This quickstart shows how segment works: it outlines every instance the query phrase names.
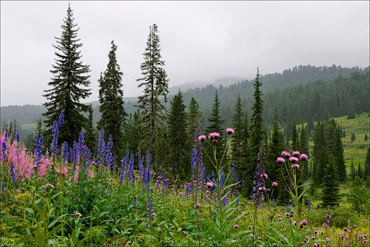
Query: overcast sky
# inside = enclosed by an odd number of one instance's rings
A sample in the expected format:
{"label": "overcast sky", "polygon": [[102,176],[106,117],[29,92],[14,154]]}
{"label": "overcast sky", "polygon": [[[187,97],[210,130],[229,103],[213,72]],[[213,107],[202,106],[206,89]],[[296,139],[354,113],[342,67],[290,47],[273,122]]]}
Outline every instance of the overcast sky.
{"label": "overcast sky", "polygon": [[[116,1],[111,2],[99,1],[71,1],[71,7],[74,11],[75,23],[79,26],[78,36],[83,44],[81,48],[82,62],[90,66],[92,95],[82,102],[98,101],[98,80],[100,72],[105,70],[108,62],[108,53],[113,39],[117,47],[117,59],[123,73],[124,97],[140,96],[142,90],[137,87],[136,79],[141,77],[140,65],[143,61],[143,54],[145,48],[150,26],[154,23],[158,25],[162,51],[162,56],[166,63],[165,68],[170,79],[169,86],[190,83],[213,82],[221,78],[253,79],[258,65],[262,74],[278,72],[299,65],[330,66],[334,64],[344,67],[358,66],[363,68],[369,66],[369,1],[355,2],[350,1],[332,2],[306,1],[302,2],[256,2],[248,1],[224,2],[220,1],[186,2],[138,2]],[[57,44],[54,37],[61,37],[62,27],[69,1],[42,1],[36,2],[22,1],[1,1],[1,106],[45,103],[43,95],[52,75],[50,71],[55,58],[53,45]]]}

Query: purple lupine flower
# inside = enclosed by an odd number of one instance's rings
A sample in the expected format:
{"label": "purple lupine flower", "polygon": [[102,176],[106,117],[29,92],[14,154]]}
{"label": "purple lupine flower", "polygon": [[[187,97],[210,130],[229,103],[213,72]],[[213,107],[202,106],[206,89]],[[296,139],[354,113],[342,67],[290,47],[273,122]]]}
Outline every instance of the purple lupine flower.
{"label": "purple lupine flower", "polygon": [[120,184],[121,186],[123,182],[125,169],[127,160],[127,156],[125,156],[122,160],[120,175],[119,178]]}
{"label": "purple lupine flower", "polygon": [[205,167],[203,167],[202,170],[201,182],[202,186],[205,182]]}
{"label": "purple lupine flower", "polygon": [[265,186],[264,188],[265,180],[263,174],[265,174],[264,165],[264,156],[265,154],[264,147],[261,147],[260,152],[259,150],[258,157],[259,163],[257,164],[256,171],[255,181],[254,182],[255,186],[253,190],[254,190],[254,194],[252,196],[252,200],[253,200],[261,207],[264,201],[263,193]]}
{"label": "purple lupine flower", "polygon": [[310,212],[311,204],[311,200],[309,200],[308,203],[308,212]]}
{"label": "purple lupine flower", "polygon": [[69,143],[65,142],[63,144],[63,164],[66,165],[66,160],[67,162],[69,157],[68,148],[68,144]]}
{"label": "purple lupine flower", "polygon": [[5,160],[6,158],[6,152],[7,146],[5,141],[3,142],[2,143],[2,160]]}
{"label": "purple lupine flower", "polygon": [[43,154],[42,152],[43,140],[43,136],[41,133],[40,137],[36,136],[35,139],[36,137],[36,157],[35,162],[36,166],[39,166],[40,165]]}
{"label": "purple lupine flower", "polygon": [[19,144],[20,140],[20,137],[18,129],[16,132],[16,140]]}
{"label": "purple lupine flower", "polygon": [[104,129],[101,129],[100,136],[99,134],[98,151],[98,155],[97,155],[98,157],[97,162],[99,166],[102,165],[103,165],[104,161],[104,154],[106,150],[106,146],[104,140]]}
{"label": "purple lupine flower", "polygon": [[72,153],[73,159],[74,169],[76,169],[76,167],[78,160],[79,156],[79,152],[78,143],[75,141],[73,141],[73,155]]}
{"label": "purple lupine flower", "polygon": [[235,181],[235,168],[233,163],[231,166],[231,181]]}
{"label": "purple lupine flower", "polygon": [[112,153],[111,151],[113,147],[113,140],[112,135],[109,135],[108,142],[106,148],[106,163],[108,166],[109,171],[111,169]]}
{"label": "purple lupine flower", "polygon": [[133,208],[136,208],[137,203],[137,199],[136,195],[133,199]]}
{"label": "purple lupine flower", "polygon": [[11,167],[10,171],[10,175],[12,182],[15,182],[16,181],[16,177],[14,169],[14,163],[13,161]]}
{"label": "purple lupine flower", "polygon": [[139,171],[138,173],[139,177],[141,177],[144,170],[144,165],[143,167],[144,160],[144,156],[140,156],[139,154],[139,159],[138,163],[139,167]]}

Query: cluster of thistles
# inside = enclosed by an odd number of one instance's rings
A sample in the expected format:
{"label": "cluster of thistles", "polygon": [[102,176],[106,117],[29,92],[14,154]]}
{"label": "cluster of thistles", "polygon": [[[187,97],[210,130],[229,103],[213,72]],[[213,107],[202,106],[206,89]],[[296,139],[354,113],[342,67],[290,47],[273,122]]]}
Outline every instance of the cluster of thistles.
{"label": "cluster of thistles", "polygon": [[297,163],[299,160],[304,161],[308,159],[308,156],[305,154],[300,154],[300,152],[298,151],[293,151],[292,156],[291,155],[289,152],[285,151],[284,150],[281,154],[282,157],[278,157],[276,161],[281,164],[285,163],[285,160],[287,157],[292,164],[291,166],[293,169],[297,169],[300,167]]}
{"label": "cluster of thistles", "polygon": [[[213,132],[209,134],[208,137],[213,143],[215,145],[217,144],[217,140],[220,136],[221,135],[217,132]],[[205,135],[201,135],[198,137],[198,141],[203,142],[206,140],[206,136]],[[226,131],[226,133],[230,135],[234,133],[234,130],[231,128],[227,128]]]}

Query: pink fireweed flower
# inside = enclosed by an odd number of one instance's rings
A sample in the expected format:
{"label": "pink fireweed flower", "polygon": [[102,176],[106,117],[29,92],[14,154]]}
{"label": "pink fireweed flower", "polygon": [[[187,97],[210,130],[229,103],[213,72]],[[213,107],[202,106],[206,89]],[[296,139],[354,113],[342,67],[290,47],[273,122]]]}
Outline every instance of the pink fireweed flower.
{"label": "pink fireweed flower", "polygon": [[227,134],[231,135],[232,134],[234,133],[234,129],[230,128],[227,128],[226,130]]}
{"label": "pink fireweed flower", "polygon": [[212,188],[213,187],[213,183],[211,182],[207,182],[206,184],[208,188]]}
{"label": "pink fireweed flower", "polygon": [[275,180],[272,184],[273,187],[277,187],[278,185],[278,184]]}
{"label": "pink fireweed flower", "polygon": [[205,141],[206,137],[205,135],[201,135],[198,137],[198,141],[202,142]]}
{"label": "pink fireweed flower", "polygon": [[297,162],[298,162],[298,158],[294,157],[290,157],[289,160],[294,163]]}
{"label": "pink fireweed flower", "polygon": [[285,151],[284,150],[281,154],[281,156],[287,158],[291,156],[289,152]]}
{"label": "pink fireweed flower", "polygon": [[284,163],[285,163],[285,159],[281,157],[278,157],[276,161],[281,164]]}
{"label": "pink fireweed flower", "polygon": [[305,154],[301,154],[300,157],[301,160],[304,161],[308,159],[308,156]]}
{"label": "pink fireweed flower", "polygon": [[92,170],[89,170],[88,174],[88,178],[93,178],[94,176],[94,174]]}
{"label": "pink fireweed flower", "polygon": [[298,151],[294,151],[293,150],[292,155],[298,157],[300,154],[300,152]]}
{"label": "pink fireweed flower", "polygon": [[292,167],[294,169],[298,169],[299,168],[299,164],[293,164]]}

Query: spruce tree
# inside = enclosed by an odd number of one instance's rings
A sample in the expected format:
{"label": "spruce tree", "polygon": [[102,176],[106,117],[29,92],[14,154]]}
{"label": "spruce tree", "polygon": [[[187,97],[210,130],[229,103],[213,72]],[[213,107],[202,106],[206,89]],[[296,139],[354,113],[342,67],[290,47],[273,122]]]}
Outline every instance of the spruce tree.
{"label": "spruce tree", "polygon": [[202,120],[202,113],[200,110],[198,102],[192,97],[191,101],[188,107],[189,108],[188,113],[188,132],[190,148],[193,149],[194,145],[198,134],[199,135],[201,131],[200,129]]}
{"label": "spruce tree", "polygon": [[343,154],[344,153],[343,144],[341,138],[341,131],[338,125],[334,134],[334,142],[335,144],[333,148],[333,152],[334,164],[337,169],[337,172],[339,181],[343,182],[345,181],[347,176],[346,171],[346,167]]}
{"label": "spruce tree", "polygon": [[325,173],[326,166],[328,162],[329,158],[329,154],[326,140],[324,123],[319,121],[318,122],[314,131],[315,131],[314,136],[313,157],[313,179],[316,185],[317,186],[321,185],[323,177]]}
{"label": "spruce tree", "polygon": [[140,129],[140,113],[138,109],[134,114],[130,114],[127,120],[124,124],[123,129],[124,129],[123,134],[124,132],[123,139],[123,145],[128,145],[127,146],[128,148],[130,153],[137,154],[139,149],[139,141],[141,132]]}
{"label": "spruce tree", "polygon": [[368,140],[368,136],[369,135],[365,134],[364,139],[365,142],[369,141]]}
{"label": "spruce tree", "polygon": [[355,141],[356,139],[355,133],[352,133],[351,138],[351,142]]}
{"label": "spruce tree", "polygon": [[234,134],[232,135],[231,144],[232,149],[231,150],[232,159],[231,162],[235,165],[236,175],[239,179],[239,181],[245,180],[247,165],[247,152],[248,126],[248,122],[247,115],[242,113],[242,104],[240,95],[239,94],[235,107],[235,112],[233,118],[233,124]]}
{"label": "spruce tree", "polygon": [[138,88],[143,88],[144,95],[138,96],[138,107],[141,111],[140,115],[141,117],[141,130],[142,134],[141,139],[141,150],[148,150],[151,154],[151,159],[155,160],[154,146],[161,136],[159,132],[161,131],[160,128],[163,128],[163,120],[165,119],[166,107],[160,101],[163,97],[165,102],[167,101],[168,87],[168,80],[167,75],[164,69],[165,62],[162,59],[160,51],[161,51],[159,42],[158,27],[154,23],[150,30],[147,42],[147,46],[143,54],[144,58],[144,62],[141,64],[141,68],[143,77],[136,80],[139,82]]}
{"label": "spruce tree", "polygon": [[[224,149],[224,139],[223,141],[224,134],[223,125],[226,121],[221,118],[220,111],[220,102],[218,98],[218,94],[216,90],[215,95],[214,104],[213,104],[210,118],[208,119],[209,123],[209,124],[206,128],[206,135],[208,135],[213,132],[217,132],[220,134],[220,138],[217,139],[218,143],[215,147],[217,152],[217,156],[216,157],[218,161],[220,161],[222,157]],[[213,145],[211,141],[207,141],[203,144],[208,154],[212,159],[213,155]],[[208,173],[210,173],[214,168],[211,162],[207,157],[205,160],[204,158],[204,164]]]}
{"label": "spruce tree", "polygon": [[[302,123],[300,135],[300,152],[308,155],[309,153],[309,145],[308,140],[306,136],[306,132],[307,128],[306,129]],[[307,180],[309,177],[309,172],[308,162],[306,161],[303,166],[302,171],[303,176],[302,178],[303,180]]]}
{"label": "spruce tree", "polygon": [[57,50],[55,54],[57,56],[55,64],[50,72],[54,75],[48,85],[53,88],[44,90],[47,101],[44,105],[47,110],[43,115],[46,117],[45,123],[46,127],[45,138],[45,145],[51,144],[51,138],[53,121],[57,121],[62,110],[64,109],[64,124],[60,127],[59,143],[66,141],[71,147],[74,140],[78,140],[79,132],[86,127],[87,119],[83,113],[88,111],[89,107],[87,105],[80,103],[80,100],[88,97],[91,93],[87,87],[90,87],[89,75],[86,74],[90,72],[88,65],[83,65],[81,59],[82,55],[78,50],[82,45],[77,37],[77,31],[79,30],[74,23],[73,13],[72,9],[68,5],[67,15],[62,26],[62,33],[61,38],[56,38],[57,45],[53,47]]}
{"label": "spruce tree", "polygon": [[170,156],[169,165],[171,166],[172,172],[173,177],[180,178],[181,180],[186,178],[190,171],[190,165],[189,144],[188,139],[183,137],[186,135],[187,125],[187,116],[185,111],[186,107],[183,100],[183,95],[179,90],[179,93],[174,96],[171,102],[171,106],[169,111],[168,122],[168,138],[170,146]]}
{"label": "spruce tree", "polygon": [[364,177],[366,181],[367,181],[369,185],[370,183],[370,145],[367,150],[365,163],[364,170]]}
{"label": "spruce tree", "polygon": [[247,173],[247,176],[245,181],[247,194],[251,194],[253,186],[254,174],[258,161],[257,158],[259,150],[263,140],[263,135],[262,131],[263,123],[262,115],[263,109],[263,104],[261,87],[262,85],[261,81],[261,77],[259,73],[259,69],[258,68],[254,84],[254,88],[255,90],[253,95],[254,97],[254,103],[252,108],[253,112],[251,120],[251,124],[250,128],[251,132],[250,136],[249,153]]}
{"label": "spruce tree", "polygon": [[112,151],[113,155],[117,156],[125,151],[123,148],[122,138],[123,136],[123,124],[125,120],[125,114],[123,96],[122,83],[121,83],[123,74],[120,70],[120,66],[117,62],[116,53],[117,47],[112,40],[111,45],[111,49],[108,55],[109,61],[106,69],[104,73],[100,75],[99,84],[99,99],[100,105],[99,110],[102,114],[101,119],[98,121],[97,126],[98,129],[104,129],[105,135],[108,136],[112,136],[114,145]]}
{"label": "spruce tree", "polygon": [[295,120],[294,120],[292,132],[292,145],[291,147],[293,151],[299,150],[299,142],[297,129]]}
{"label": "spruce tree", "polygon": [[339,184],[337,176],[336,169],[334,166],[334,162],[331,158],[325,170],[325,175],[323,179],[322,201],[324,207],[329,207],[331,208],[335,206],[339,205],[339,199],[340,201],[339,192]]}
{"label": "spruce tree", "polygon": [[283,146],[282,133],[278,121],[278,115],[277,110],[275,107],[274,116],[274,120],[272,128],[272,132],[270,140],[267,149],[267,153],[265,161],[266,165],[266,173],[269,175],[267,187],[272,188],[272,182],[276,181],[279,185],[274,191],[273,199],[278,199],[281,205],[288,199],[284,197],[284,193],[283,189],[285,184],[285,182],[280,171],[283,170],[284,176],[288,176],[285,169],[281,169],[282,165],[276,162],[276,160],[280,155],[283,150]]}
{"label": "spruce tree", "polygon": [[353,160],[353,156],[351,159],[350,172],[350,177],[352,181],[354,181],[356,176],[356,171]]}

